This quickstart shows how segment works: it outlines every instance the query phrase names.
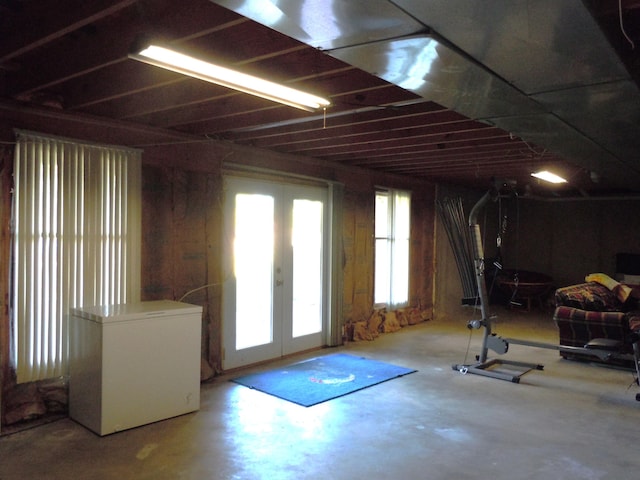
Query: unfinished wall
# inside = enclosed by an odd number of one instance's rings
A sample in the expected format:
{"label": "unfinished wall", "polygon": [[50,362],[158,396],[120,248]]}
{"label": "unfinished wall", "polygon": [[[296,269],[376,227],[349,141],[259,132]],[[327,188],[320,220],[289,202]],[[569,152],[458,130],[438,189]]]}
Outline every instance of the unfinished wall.
{"label": "unfinished wall", "polygon": [[[375,186],[412,190],[412,225],[410,298],[413,305],[429,311],[435,305],[436,318],[459,323],[463,327],[470,316],[469,310],[460,307],[461,291],[460,281],[446,236],[435,217],[433,185],[413,179],[379,174],[305,158],[238,147],[223,142],[146,146],[143,155],[143,206],[142,299],[147,300],[165,298],[180,299],[187,291],[206,285],[213,285],[193,293],[185,300],[206,307],[203,322],[203,357],[213,370],[219,368],[220,336],[220,282],[222,175],[231,169],[248,167],[254,171],[287,172],[283,176],[298,174],[344,184],[343,241],[343,322],[360,319],[371,312],[373,293],[373,207]],[[517,262],[514,256],[513,238],[508,238],[504,249],[505,265],[516,262],[519,268],[540,271],[553,276],[558,285],[574,283],[595,270],[613,274],[615,252],[640,253],[640,218],[636,213],[640,204],[639,200],[554,202],[522,200],[518,211]],[[137,145],[138,132],[119,126],[108,126],[56,113],[55,122],[46,116],[36,118],[23,116],[23,112],[13,111],[14,118],[5,118],[0,124],[0,139],[9,143],[2,149],[0,211],[2,230],[0,238],[0,294],[3,302],[0,311],[0,372],[8,371],[8,348],[9,328],[7,298],[10,262],[9,247],[10,198],[13,127],[32,129],[55,135],[114,144]],[[484,192],[443,188],[438,195],[463,193],[469,209]],[[486,251],[489,256],[496,232],[488,221]],[[487,219],[497,218],[496,204],[487,206]]]}
{"label": "unfinished wall", "polygon": [[11,198],[12,178],[13,146],[0,144],[0,217],[1,221],[0,238],[0,266],[0,306],[0,418],[4,418],[4,384],[9,381],[9,346],[8,309],[8,288],[10,245],[10,229],[9,225]]}
{"label": "unfinished wall", "polygon": [[[164,298],[179,300],[184,293],[205,285],[211,286],[195,292],[184,300],[205,306],[203,329],[203,357],[213,370],[220,370],[221,290],[222,201],[223,175],[239,169],[255,168],[254,174],[284,181],[293,174],[335,181],[344,184],[342,254],[343,260],[343,318],[338,320],[340,324],[366,319],[371,315],[373,303],[373,259],[374,194],[376,185],[413,190],[410,301],[412,306],[418,306],[430,314],[432,305],[432,285],[434,200],[435,188],[428,184],[328,165],[315,161],[303,161],[291,157],[228,146],[223,150],[203,144],[196,146],[181,146],[147,149],[143,155],[143,193],[142,298],[146,300]],[[228,159],[229,163],[223,164],[222,159]]]}
{"label": "unfinished wall", "polygon": [[219,362],[220,341],[219,328],[212,330],[211,325],[220,326],[219,311],[216,307],[221,304],[221,290],[219,274],[219,253],[221,249],[219,234],[221,226],[220,195],[220,175],[145,164],[143,170],[142,256],[141,261],[142,283],[141,300],[171,299],[203,306],[202,343],[202,359],[208,363],[203,364],[202,377],[207,378]]}
{"label": "unfinished wall", "polygon": [[528,269],[545,273],[553,277],[557,287],[582,282],[586,274],[600,272],[613,276],[615,272],[615,255],[620,252],[640,254],[640,218],[636,213],[640,208],[640,199],[582,199],[549,201],[521,200],[520,217],[520,263],[523,269]]}
{"label": "unfinished wall", "polygon": [[410,262],[410,293],[409,302],[411,306],[417,307],[421,310],[430,312],[429,318],[433,318],[433,306],[435,277],[434,273],[435,257],[435,244],[436,212],[435,207],[436,189],[430,186],[426,188],[412,191]]}
{"label": "unfinished wall", "polygon": [[[373,299],[373,211],[375,186],[407,189],[413,192],[410,296],[411,302],[429,313],[432,306],[432,286],[434,199],[435,187],[429,183],[334,165],[315,160],[279,154],[214,142],[166,145],[143,148],[142,220],[141,295],[142,300],[165,299],[181,300],[185,294],[197,288],[183,300],[204,307],[202,356],[211,375],[220,369],[221,333],[221,278],[223,174],[239,170],[256,172],[285,180],[292,175],[302,175],[344,184],[343,239],[343,315],[342,323],[371,314]],[[8,231],[10,212],[10,187],[12,156],[10,152],[2,167],[2,223],[3,227],[1,292],[5,295],[0,324],[0,368],[8,369],[8,349],[9,325],[6,298],[9,262]],[[101,129],[92,136],[65,123],[62,129],[45,133],[101,142]],[[13,138],[9,128],[5,128],[7,142]],[[109,132],[110,143],[117,143],[112,137],[115,132]],[[29,128],[28,124],[21,124],[20,128]]]}
{"label": "unfinished wall", "polygon": [[[498,232],[498,218],[507,216],[507,228],[503,235],[503,244],[500,250],[505,268],[538,272],[552,276],[555,288],[581,282],[588,273],[602,272],[611,276],[615,275],[615,255],[620,252],[640,254],[640,218],[634,214],[640,207],[640,199],[595,199],[583,198],[544,200],[537,198],[505,198],[501,205],[496,202],[489,202],[478,217],[484,244],[485,258],[490,259],[496,254],[496,239]],[[461,306],[462,288],[454,257],[445,231],[438,218],[436,231],[435,298],[434,314],[436,319],[456,323],[463,327],[470,318],[480,318],[470,308]],[[448,186],[438,186],[438,199],[447,196],[462,196],[467,216],[475,203],[484,192],[469,190]],[[497,304],[492,310],[501,307]]]}
{"label": "unfinished wall", "polygon": [[372,238],[373,234],[373,215],[374,209],[373,192],[369,191],[361,192],[350,190],[344,193],[343,232],[344,266],[343,271],[343,314],[347,322],[353,322],[365,319],[370,315],[373,304],[373,271],[372,267],[374,255]]}

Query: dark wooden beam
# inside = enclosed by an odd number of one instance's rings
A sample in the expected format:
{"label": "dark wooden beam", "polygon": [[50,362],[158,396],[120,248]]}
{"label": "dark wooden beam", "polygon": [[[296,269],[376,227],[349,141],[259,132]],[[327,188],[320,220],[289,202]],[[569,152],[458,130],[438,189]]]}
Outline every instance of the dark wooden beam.
{"label": "dark wooden beam", "polygon": [[[40,90],[51,90],[56,86],[85,74],[128,60],[128,55],[135,44],[143,36],[162,38],[169,42],[178,42],[185,38],[193,38],[199,32],[209,32],[213,26],[239,20],[238,15],[207,0],[182,0],[178,9],[174,0],[149,0],[137,2],[127,8],[123,8],[82,28],[48,43],[24,56],[14,59],[21,65],[19,70],[8,75],[7,88],[9,96],[23,96]],[[13,36],[19,36],[21,29],[13,29]]]}
{"label": "dark wooden beam", "polygon": [[100,20],[134,4],[138,0],[122,0],[115,2],[111,0],[48,0],[35,2],[23,2],[29,6],[21,8],[14,14],[10,20],[13,25],[22,26],[19,30],[20,35],[7,35],[7,32],[3,32],[0,48],[0,63],[4,63],[49,43],[68,34]]}

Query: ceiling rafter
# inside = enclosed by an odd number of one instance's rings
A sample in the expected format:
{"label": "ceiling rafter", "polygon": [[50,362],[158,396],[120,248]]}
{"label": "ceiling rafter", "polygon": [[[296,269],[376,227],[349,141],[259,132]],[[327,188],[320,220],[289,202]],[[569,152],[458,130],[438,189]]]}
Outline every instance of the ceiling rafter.
{"label": "ceiling rafter", "polygon": [[[120,133],[128,124],[131,134],[126,136],[133,145],[148,145],[149,132],[162,145],[174,142],[209,142],[213,139],[331,162],[412,176],[484,188],[492,175],[507,172],[519,182],[530,183],[530,170],[545,165],[573,174],[574,184],[564,187],[569,192],[607,190],[607,184],[592,184],[583,168],[492,122],[465,115],[427,95],[417,94],[331,56],[333,45],[305,43],[245,17],[210,0],[41,0],[18,2],[20,8],[11,9],[3,4],[0,26],[0,95],[5,103],[57,111],[66,118],[75,114],[81,123],[113,124]],[[153,40],[202,58],[218,62],[329,98],[332,104],[326,111],[308,113],[131,60],[127,54],[143,39]],[[589,2],[614,39],[633,74],[640,61],[621,36],[615,0]],[[622,0],[624,19],[635,19],[640,11],[640,0]],[[388,13],[401,3],[423,8],[420,1],[381,2]],[[515,7],[508,8],[514,19],[527,19],[526,15]],[[402,12],[384,19],[387,23],[407,16]],[[488,88],[486,102],[493,102],[496,90]],[[351,22],[349,32],[370,26]],[[359,8],[366,3],[350,2],[344,8]],[[297,16],[287,15],[281,22],[297,22]],[[632,36],[638,35],[638,26],[628,24]],[[443,25],[429,27],[445,35]],[[447,10],[446,2],[436,2],[439,9]],[[104,138],[114,141],[106,128]],[[451,82],[438,85],[446,90]],[[300,33],[303,25],[292,25]],[[373,7],[367,15],[376,17]],[[366,6],[380,1],[368,0]],[[293,1],[285,8],[295,8]]]}
{"label": "ceiling rafter", "polygon": [[36,10],[23,10],[13,14],[9,21],[14,22],[19,25],[29,25],[30,28],[24,28],[22,37],[13,37],[9,39],[4,39],[0,47],[0,64],[36,49],[48,43],[111,15],[120,10],[131,6],[137,0],[123,0],[116,2],[109,0],[102,0],[89,2],[85,0],[77,0],[68,5],[63,9],[57,9],[59,2],[55,0],[37,2]]}

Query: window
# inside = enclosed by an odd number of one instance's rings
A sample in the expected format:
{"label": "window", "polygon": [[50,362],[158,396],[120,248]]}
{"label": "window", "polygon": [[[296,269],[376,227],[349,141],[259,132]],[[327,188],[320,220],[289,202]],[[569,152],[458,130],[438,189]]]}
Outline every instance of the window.
{"label": "window", "polygon": [[68,140],[18,131],[15,151],[12,226],[12,250],[11,315],[12,331],[11,356],[19,383],[61,376],[67,373],[67,337],[68,313],[70,308],[90,305],[113,304],[139,300],[140,282],[139,264],[140,242],[140,152],[123,148],[81,144]]}
{"label": "window", "polygon": [[375,203],[375,273],[374,300],[375,304],[383,304],[390,307],[406,306],[408,302],[409,286],[409,247],[410,225],[410,192],[395,190],[381,190],[376,192]]}

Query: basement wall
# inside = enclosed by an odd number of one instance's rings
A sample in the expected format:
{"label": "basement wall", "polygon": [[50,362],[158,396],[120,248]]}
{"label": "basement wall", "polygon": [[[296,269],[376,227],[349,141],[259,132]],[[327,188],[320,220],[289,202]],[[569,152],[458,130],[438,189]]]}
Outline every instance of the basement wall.
{"label": "basement wall", "polygon": [[[49,112],[41,117],[38,112],[10,109],[10,115],[0,122],[1,160],[0,221],[3,227],[0,242],[0,291],[2,302],[0,313],[0,368],[4,393],[14,385],[9,366],[9,330],[8,304],[10,196],[13,158],[14,127],[98,143],[135,146],[143,149],[141,295],[142,300],[165,299],[179,300],[190,290],[209,285],[190,294],[184,300],[204,307],[202,355],[204,376],[218,372],[221,364],[221,290],[219,286],[221,278],[223,176],[229,172],[266,176],[284,181],[301,176],[314,178],[342,185],[344,194],[342,252],[342,324],[369,318],[373,304],[373,205],[376,186],[412,190],[412,223],[410,303],[431,315],[433,300],[433,244],[435,186],[424,181],[372,172],[297,156],[284,155],[218,142],[177,142],[173,144],[151,145],[139,138],[153,136],[156,132],[129,130],[121,125],[105,125],[100,121],[82,119],[64,113]],[[0,406],[4,407],[4,394],[0,394]]]}
{"label": "basement wall", "polygon": [[428,312],[430,318],[433,301],[433,240],[435,187],[427,183],[354,169],[348,169],[312,160],[226,145],[222,153],[204,143],[196,146],[157,147],[145,149],[143,156],[143,193],[142,300],[149,300],[166,298],[178,300],[186,293],[203,286],[210,286],[189,294],[185,301],[204,306],[203,341],[203,355],[214,372],[221,367],[221,275],[223,180],[225,174],[250,174],[282,181],[294,181],[301,176],[336,182],[344,186],[342,253],[342,325],[370,318],[373,306],[373,257],[374,192],[376,186],[412,189],[412,229],[410,285],[410,304]]}
{"label": "basement wall", "polygon": [[[9,333],[8,310],[9,234],[13,127],[101,143],[140,146],[143,150],[143,200],[142,299],[147,300],[164,298],[179,299],[191,289],[210,284],[214,286],[192,293],[185,301],[204,305],[202,357],[213,372],[219,369],[220,361],[220,275],[222,178],[225,173],[252,170],[284,179],[301,175],[344,184],[342,305],[343,323],[365,319],[370,314],[373,294],[373,194],[376,186],[412,189],[411,304],[433,312],[434,319],[452,322],[464,329],[472,314],[469,309],[461,307],[462,289],[450,246],[435,212],[436,188],[430,183],[326,163],[308,158],[273,153],[220,142],[161,144],[152,140],[164,138],[162,132],[57,112],[12,107],[4,109],[0,129],[0,186],[0,308],[0,373],[4,387],[10,383],[8,356]],[[552,276],[557,286],[576,283],[589,273],[599,271],[613,275],[615,252],[640,253],[639,200],[602,200],[546,201],[523,199],[508,212],[510,228],[506,235],[503,251],[505,266],[538,271]],[[495,254],[497,204],[489,204],[486,209],[485,252],[487,256]],[[484,192],[440,185],[437,196],[463,194],[467,213]],[[0,407],[4,397],[0,388]]]}
{"label": "basement wall", "polygon": [[520,244],[519,261],[524,269],[546,272],[553,277],[555,284],[559,287],[582,282],[589,273],[603,272],[613,277],[616,272],[615,258],[617,253],[640,253],[640,199],[607,199],[601,200],[578,197],[571,200],[542,201],[538,200],[522,200],[520,210]]}
{"label": "basement wall", "polygon": [[[613,277],[616,273],[615,256],[619,252],[640,254],[640,199],[616,198],[606,199],[575,197],[570,199],[544,199],[537,198],[503,199],[502,205],[496,202],[489,202],[478,217],[484,244],[485,258],[492,259],[497,255],[496,241],[498,230],[498,218],[507,216],[507,226],[500,251],[504,268],[540,272],[552,277],[556,288],[582,282],[587,274],[601,272]],[[435,233],[435,286],[434,319],[454,323],[464,329],[468,320],[481,318],[479,312],[474,313],[472,308],[461,306],[462,287],[452,250],[441,222],[437,217]],[[451,186],[439,185],[437,198],[462,197],[467,220],[471,209],[485,192]],[[493,304],[490,311],[499,315],[500,310],[506,307],[502,304]],[[545,307],[551,319],[553,302]],[[533,308],[541,308],[534,303]]]}

